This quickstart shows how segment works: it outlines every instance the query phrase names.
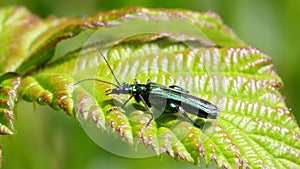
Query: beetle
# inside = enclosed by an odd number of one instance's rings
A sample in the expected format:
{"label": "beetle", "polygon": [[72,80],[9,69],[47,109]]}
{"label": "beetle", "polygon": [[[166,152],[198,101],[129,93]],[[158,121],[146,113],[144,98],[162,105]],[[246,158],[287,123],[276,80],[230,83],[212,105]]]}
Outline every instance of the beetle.
{"label": "beetle", "polygon": [[[149,125],[154,118],[154,114],[150,108],[153,107],[162,111],[165,113],[180,113],[187,119],[191,122],[194,123],[188,116],[188,114],[199,116],[197,117],[215,119],[218,117],[219,108],[210,102],[193,95],[189,93],[189,91],[179,86],[174,85],[166,86],[152,82],[148,79],[146,83],[144,84],[139,83],[135,78],[134,84],[130,84],[126,82],[120,83],[110,65],[102,52],[93,39],[92,38],[92,42],[103,59],[108,67],[116,83],[117,84],[94,78],[83,79],[74,84],[76,85],[85,81],[89,81],[91,80],[112,85],[116,87],[108,90],[107,91],[106,95],[130,95],[130,97],[125,101],[121,107],[122,109],[133,97],[137,103],[142,102],[151,116],[150,120],[148,121],[147,126]],[[91,37],[87,31],[84,28],[83,30],[91,39]],[[193,124],[195,125],[200,128],[197,124]]]}

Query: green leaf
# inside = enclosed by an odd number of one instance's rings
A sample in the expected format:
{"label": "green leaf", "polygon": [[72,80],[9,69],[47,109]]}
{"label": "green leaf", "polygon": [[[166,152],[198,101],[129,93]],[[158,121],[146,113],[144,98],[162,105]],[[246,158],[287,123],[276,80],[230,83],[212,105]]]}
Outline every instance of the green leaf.
{"label": "green leaf", "polygon": [[49,73],[47,74],[40,74],[35,77],[28,76],[23,79],[21,87],[21,95],[24,100],[29,101],[34,101],[40,104],[48,104],[56,110],[60,110],[65,111],[68,115],[73,116],[73,101],[72,97],[73,91],[73,82],[71,78],[67,76],[60,74],[53,74]]}
{"label": "green leaf", "polygon": [[3,135],[9,135],[13,134],[14,130],[14,126],[13,122],[14,118],[14,110],[18,97],[17,91],[20,85],[20,81],[21,79],[19,75],[15,73],[9,72],[0,76],[0,116],[1,114],[0,123],[0,134]]}
{"label": "green leaf", "polygon": [[[186,161],[200,167],[202,161],[207,165],[213,161],[220,167],[229,168],[300,168],[300,131],[293,115],[286,105],[279,90],[283,83],[274,70],[271,58],[254,48],[246,46],[221,20],[218,15],[210,12],[202,13],[184,10],[147,9],[143,8],[127,8],[101,13],[85,18],[51,18],[44,20],[32,15],[25,8],[9,8],[0,10],[1,32],[0,61],[0,100],[1,114],[0,133],[10,135],[13,131],[13,113],[16,101],[21,98],[27,101],[49,106],[58,111],[63,111],[68,115],[83,123],[91,124],[91,128],[104,132],[109,131],[116,134],[133,148],[140,142],[146,147],[151,148],[156,155],[167,154],[175,159]],[[164,113],[158,116],[159,111],[154,109],[156,119],[146,126],[151,117],[143,105],[131,99],[126,106],[122,106],[129,96],[106,95],[106,90],[113,86],[95,81],[84,82],[74,86],[74,83],[86,78],[96,78],[116,84],[111,72],[93,43],[83,44],[90,38],[100,47],[120,82],[132,83],[136,77],[140,83],[145,83],[147,79],[162,85],[177,85],[188,90],[191,94],[209,101],[220,108],[218,119],[206,119],[190,116],[202,129],[197,128],[180,115]],[[82,32],[83,28],[94,34],[92,38]],[[8,71],[18,72],[12,74]]]}

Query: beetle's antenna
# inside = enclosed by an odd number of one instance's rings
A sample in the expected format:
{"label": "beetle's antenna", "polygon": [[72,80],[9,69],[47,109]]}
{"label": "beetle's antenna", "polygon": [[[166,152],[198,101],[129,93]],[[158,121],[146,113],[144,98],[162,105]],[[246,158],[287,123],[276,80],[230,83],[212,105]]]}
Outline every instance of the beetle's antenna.
{"label": "beetle's antenna", "polygon": [[[104,55],[101,50],[97,45],[95,41],[91,35],[83,28],[81,29],[88,35],[92,42],[95,47],[96,47],[97,51],[98,51],[105,62],[110,70],[115,80],[118,85],[112,84],[119,87],[120,85],[120,84],[113,71],[110,65]],[[109,82],[106,82],[98,79],[98,81],[100,81],[104,83],[108,83],[109,85]]]}
{"label": "beetle's antenna", "polygon": [[97,81],[103,83],[109,84],[114,86],[119,87],[119,85],[113,83],[98,79],[94,78],[87,78],[89,79],[84,79],[79,81],[74,84],[74,85],[78,85],[80,83],[87,81],[92,81],[90,80],[94,81]]}

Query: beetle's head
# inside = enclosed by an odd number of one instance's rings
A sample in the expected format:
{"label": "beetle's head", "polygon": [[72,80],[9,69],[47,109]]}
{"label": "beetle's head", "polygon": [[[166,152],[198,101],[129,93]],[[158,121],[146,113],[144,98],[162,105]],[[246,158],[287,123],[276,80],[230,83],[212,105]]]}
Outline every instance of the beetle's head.
{"label": "beetle's head", "polygon": [[130,85],[127,83],[125,82],[123,83],[118,87],[112,89],[110,93],[107,94],[118,94],[116,95],[123,94],[129,94],[130,90]]}

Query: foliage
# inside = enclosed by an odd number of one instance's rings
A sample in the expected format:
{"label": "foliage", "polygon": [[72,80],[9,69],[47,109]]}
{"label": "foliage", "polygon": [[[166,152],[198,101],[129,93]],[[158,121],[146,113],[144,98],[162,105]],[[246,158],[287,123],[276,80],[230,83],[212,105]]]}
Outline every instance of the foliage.
{"label": "foliage", "polygon": [[[0,66],[0,111],[1,115],[0,131],[1,135],[11,135],[15,132],[14,125],[14,111],[16,102],[21,99],[43,105],[48,105],[58,111],[63,111],[68,115],[81,122],[91,122],[102,131],[111,131],[117,134],[130,145],[136,145],[136,138],[146,146],[150,146],[157,155],[166,154],[178,160],[184,160],[199,166],[202,157],[207,165],[214,160],[218,167],[231,168],[300,168],[300,131],[293,115],[287,107],[279,91],[282,81],[273,69],[272,60],[257,49],[244,45],[229,28],[225,26],[217,15],[211,12],[203,13],[181,10],[148,9],[142,8],[128,8],[101,13],[85,18],[50,18],[43,20],[31,14],[26,9],[22,8],[6,8],[0,10],[1,29],[0,44],[1,61]],[[149,115],[143,111],[143,108],[132,100],[124,109],[116,108],[125,101],[120,97],[113,97],[105,94],[105,90],[111,86],[99,83],[84,83],[74,87],[74,82],[90,77],[113,82],[111,73],[93,44],[75,46],[71,44],[80,41],[85,42],[89,37],[82,32],[84,28],[92,32],[100,30],[100,38],[94,39],[104,53],[120,81],[132,82],[135,77],[144,83],[149,78],[153,81],[166,86],[176,84],[188,90],[193,94],[210,101],[217,105],[221,110],[217,120],[196,118],[195,123],[205,124],[202,130],[194,126],[183,119],[164,113],[148,126]],[[199,36],[187,28],[179,27],[183,24],[185,27],[194,26],[202,34]],[[124,25],[130,25],[129,32],[117,30]],[[159,29],[154,29],[157,23],[166,26]],[[144,26],[142,30],[138,30],[140,22]]]}

